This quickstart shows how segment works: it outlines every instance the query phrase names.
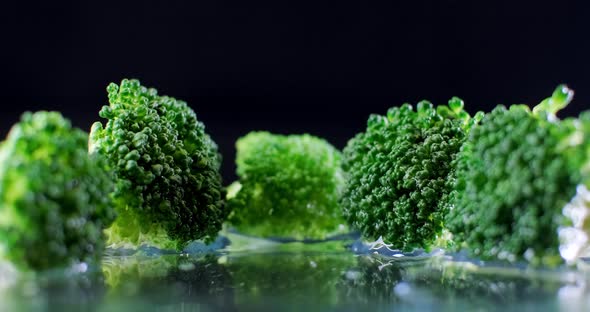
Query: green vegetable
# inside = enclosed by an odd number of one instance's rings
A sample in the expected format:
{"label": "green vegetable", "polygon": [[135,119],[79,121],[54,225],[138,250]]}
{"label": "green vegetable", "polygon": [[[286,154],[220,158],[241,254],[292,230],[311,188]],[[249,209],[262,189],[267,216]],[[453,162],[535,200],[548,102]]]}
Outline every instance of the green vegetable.
{"label": "green vegetable", "polygon": [[215,238],[229,212],[224,203],[225,192],[223,188],[219,171],[221,158],[217,150],[217,146],[205,132],[204,124],[198,121],[195,113],[186,103],[167,96],[159,96],[156,90],[144,87],[136,80],[123,80],[120,86],[112,83],[107,88],[110,105],[102,108],[99,115],[108,120],[105,127],[98,121],[92,126],[90,150],[105,155],[116,178],[114,197],[119,216],[108,232],[110,245],[134,247],[145,244],[163,248],[181,249],[188,241],[204,238],[207,242]]}
{"label": "green vegetable", "polygon": [[527,259],[536,264],[551,265],[560,262],[558,228],[572,224],[561,211],[576,193],[576,187],[582,180],[588,142],[588,118],[559,120],[554,115],[557,110],[566,106],[572,98],[573,92],[564,86],[559,86],[551,97],[534,108],[532,112],[526,105],[498,106],[481,120],[481,124],[472,130],[458,158],[457,180],[447,224],[457,242],[463,242],[462,246],[470,249],[473,255],[486,259],[500,258],[512,261]]}
{"label": "green vegetable", "polygon": [[104,247],[103,229],[109,226],[116,216],[108,195],[112,190],[111,177],[103,171],[100,157],[96,155],[89,156],[87,150],[88,134],[78,129],[72,128],[71,124],[58,113],[41,111],[36,113],[26,113],[22,115],[20,122],[14,125],[7,138],[0,146],[0,258],[4,258],[12,262],[21,270],[43,270],[51,268],[67,266],[78,262],[90,262],[99,261]]}
{"label": "green vegetable", "polygon": [[343,182],[340,166],[341,160],[340,152],[324,140],[307,134],[283,136],[264,132],[253,132],[237,140],[237,173],[240,179],[238,184],[229,187],[232,194],[228,203],[232,208],[233,214],[230,218],[231,223],[242,232],[262,236],[276,236],[300,239],[307,238],[322,238],[341,229],[343,222],[338,204],[338,198],[342,188]]}
{"label": "green vegetable", "polygon": [[344,216],[352,227],[360,230],[366,239],[376,239],[381,236],[395,248],[406,250],[417,248],[429,248],[443,239],[444,218],[447,206],[446,202],[454,179],[454,168],[452,164],[465,138],[466,133],[473,121],[463,109],[463,102],[456,97],[449,101],[449,106],[441,105],[435,108],[431,103],[425,101],[419,102],[415,111],[409,103],[389,109],[386,116],[370,115],[367,130],[350,140],[343,153],[343,167],[345,172],[346,184],[341,201]]}

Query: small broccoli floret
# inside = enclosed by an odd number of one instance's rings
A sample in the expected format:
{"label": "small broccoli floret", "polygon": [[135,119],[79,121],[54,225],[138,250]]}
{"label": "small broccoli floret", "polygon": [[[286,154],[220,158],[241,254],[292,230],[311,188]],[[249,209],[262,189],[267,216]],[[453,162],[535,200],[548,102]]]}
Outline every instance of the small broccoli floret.
{"label": "small broccoli floret", "polygon": [[110,245],[134,247],[145,244],[163,248],[181,249],[188,241],[204,238],[209,241],[215,238],[229,212],[225,206],[225,196],[219,171],[221,158],[216,145],[205,131],[204,124],[198,121],[195,113],[186,103],[167,96],[159,96],[156,90],[143,87],[138,80],[123,80],[120,86],[112,83],[107,88],[110,105],[100,110],[100,116],[109,120],[104,128],[100,121],[92,125],[90,150],[105,155],[116,179],[114,198],[119,217],[108,231]]}
{"label": "small broccoli floret", "polygon": [[430,248],[441,235],[444,227],[443,222],[447,207],[446,202],[454,177],[454,168],[452,164],[464,140],[467,130],[473,122],[469,115],[463,110],[463,102],[457,98],[452,98],[447,106],[440,105],[435,109],[431,103],[424,101],[419,103],[416,111],[408,104],[389,109],[386,116],[374,115],[369,117],[367,130],[350,140],[344,151],[343,164],[346,180],[346,185],[341,201],[344,216],[351,226],[361,231],[366,239],[375,239],[381,236],[396,248],[407,250],[415,248]]}
{"label": "small broccoli floret", "polygon": [[23,114],[20,122],[13,126],[7,138],[0,146],[0,257],[9,260],[22,270],[42,270],[55,267],[65,266],[78,262],[93,262],[100,259],[104,246],[103,229],[111,224],[115,217],[109,195],[112,191],[111,177],[103,171],[100,157],[96,155],[89,156],[87,150],[88,134],[72,127],[58,112],[41,112]]}
{"label": "small broccoli floret", "polygon": [[289,237],[298,239],[309,238],[322,238],[339,230],[343,221],[338,204],[338,199],[343,183],[340,166],[342,154],[325,140],[309,135],[277,135],[266,132],[252,132],[237,141],[237,173],[240,179],[238,183],[229,188],[236,195],[228,200],[233,212],[230,218],[231,223],[242,232],[262,236]]}
{"label": "small broccoli floret", "polygon": [[572,96],[572,91],[560,85],[551,97],[534,108],[532,112],[526,105],[498,106],[481,120],[481,124],[471,131],[457,161],[457,178],[447,224],[457,242],[461,242],[475,255],[485,259],[504,259],[512,261],[527,259],[534,264],[551,265],[560,262],[558,228],[570,224],[561,211],[576,192],[576,185],[581,182],[586,149],[581,147],[589,141],[582,130],[580,120],[570,119],[560,121],[554,115],[557,110],[566,106]]}

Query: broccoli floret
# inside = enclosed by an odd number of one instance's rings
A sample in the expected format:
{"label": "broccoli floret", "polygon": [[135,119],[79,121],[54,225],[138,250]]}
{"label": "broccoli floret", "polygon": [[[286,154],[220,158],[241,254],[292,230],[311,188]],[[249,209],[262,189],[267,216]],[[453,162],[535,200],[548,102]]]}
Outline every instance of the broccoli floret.
{"label": "broccoli floret", "polygon": [[100,156],[95,155],[89,156],[87,148],[88,137],[87,133],[72,127],[69,121],[56,112],[41,111],[36,113],[24,113],[19,123],[13,126],[5,141],[0,145],[0,257],[9,260],[22,270],[40,270],[71,265],[77,262],[95,262],[101,258],[104,245],[103,229],[109,226],[116,216],[109,195],[112,191],[112,184],[110,175],[103,171]]}
{"label": "broccoli floret", "polygon": [[435,108],[431,103],[425,101],[419,102],[415,111],[409,103],[389,109],[386,116],[370,115],[366,132],[361,133],[349,141],[343,152],[343,167],[345,172],[346,184],[341,201],[344,216],[352,227],[360,230],[366,239],[375,239],[381,236],[396,248],[406,250],[417,248],[429,248],[440,238],[444,227],[443,222],[447,207],[446,202],[454,177],[454,168],[452,164],[465,138],[466,132],[473,122],[468,113],[463,110],[463,102],[456,97],[449,101],[449,106],[441,105]]}
{"label": "broccoli floret", "polygon": [[342,229],[343,221],[338,204],[338,198],[342,188],[343,180],[340,166],[342,154],[325,140],[309,135],[277,135],[266,132],[252,132],[237,141],[237,172],[240,182],[229,188],[236,194],[228,202],[233,211],[230,221],[239,230],[245,233],[262,236],[289,237],[298,239],[311,238],[323,238]]}
{"label": "broccoli floret", "polygon": [[124,80],[118,85],[111,83],[107,88],[110,105],[102,108],[99,116],[108,119],[105,128],[99,121],[92,125],[90,150],[105,155],[116,180],[114,199],[119,216],[108,232],[110,246],[136,247],[144,244],[162,248],[180,249],[189,241],[203,238],[208,241],[214,239],[229,213],[225,205],[225,195],[219,170],[221,159],[217,146],[205,131],[204,124],[198,121],[195,113],[185,102],[166,96],[159,96],[156,89],[143,87],[138,80]]}
{"label": "broccoli floret", "polygon": [[471,251],[473,255],[486,259],[505,259],[511,261],[527,259],[533,264],[551,265],[560,262],[558,228],[570,224],[561,211],[575,194],[577,184],[582,182],[582,167],[585,162],[585,148],[580,147],[588,144],[587,131],[582,130],[580,119],[558,120],[554,114],[571,100],[573,93],[564,86],[559,86],[550,98],[542,102],[531,111],[527,105],[498,106],[481,120],[480,124],[471,131],[457,159],[457,178],[447,222],[455,240]]}

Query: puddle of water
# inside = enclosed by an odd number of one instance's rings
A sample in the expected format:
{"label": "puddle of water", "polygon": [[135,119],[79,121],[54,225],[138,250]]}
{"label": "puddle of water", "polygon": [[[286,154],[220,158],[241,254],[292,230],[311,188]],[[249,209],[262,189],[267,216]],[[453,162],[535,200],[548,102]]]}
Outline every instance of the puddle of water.
{"label": "puddle of water", "polygon": [[489,311],[582,311],[590,309],[589,273],[585,270],[564,267],[552,270],[530,269],[523,266],[483,265],[476,261],[467,261],[460,255],[448,256],[441,252],[404,254],[377,244],[369,245],[360,244],[350,237],[322,242],[291,242],[269,241],[232,234],[215,242],[213,247],[194,244],[182,254],[164,252],[151,248],[143,248],[138,251],[122,250],[112,251],[104,259],[101,268],[81,266],[12,279],[10,269],[0,269],[0,288],[0,311],[251,311],[359,311],[363,310],[382,311],[453,311],[466,310]]}

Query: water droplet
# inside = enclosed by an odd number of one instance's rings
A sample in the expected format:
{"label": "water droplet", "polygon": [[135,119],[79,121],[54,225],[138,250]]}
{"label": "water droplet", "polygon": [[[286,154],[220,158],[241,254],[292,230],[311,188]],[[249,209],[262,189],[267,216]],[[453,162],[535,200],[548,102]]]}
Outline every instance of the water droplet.
{"label": "water droplet", "polygon": [[411,294],[412,290],[412,289],[411,285],[405,282],[402,282],[394,286],[394,292],[397,296],[402,297],[406,297]]}
{"label": "water droplet", "polygon": [[357,271],[349,270],[351,271],[347,271],[345,274],[346,279],[351,280],[356,280],[361,277],[361,273]]}

